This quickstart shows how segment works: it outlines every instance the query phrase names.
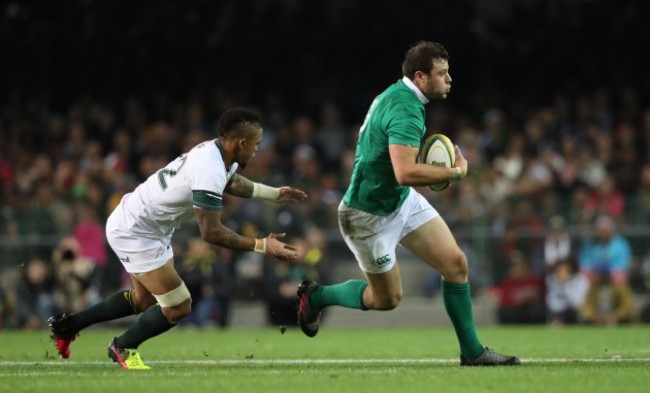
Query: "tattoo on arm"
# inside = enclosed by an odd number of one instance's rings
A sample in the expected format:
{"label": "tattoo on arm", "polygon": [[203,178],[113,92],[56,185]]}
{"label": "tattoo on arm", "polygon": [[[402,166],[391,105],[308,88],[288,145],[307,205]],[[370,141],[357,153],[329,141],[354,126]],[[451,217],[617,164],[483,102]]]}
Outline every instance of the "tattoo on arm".
{"label": "tattoo on arm", "polygon": [[221,223],[221,211],[207,210],[195,207],[194,210],[201,233],[203,239],[208,242],[219,246],[235,250],[249,251],[253,251],[255,246],[255,239],[241,235],[233,231]]}
{"label": "tattoo on arm", "polygon": [[227,242],[227,246],[232,249],[236,249],[240,248],[240,243],[239,238],[240,236],[236,233],[232,232],[228,237]]}
{"label": "tattoo on arm", "polygon": [[254,186],[252,181],[241,175],[235,174],[225,188],[225,192],[235,196],[241,197],[248,198],[252,197],[253,191]]}
{"label": "tattoo on arm", "polygon": [[[251,251],[254,246],[254,239],[250,239],[235,232],[224,226],[221,226],[221,228],[210,236],[206,240],[216,245],[234,250]],[[252,244],[248,245],[245,243],[251,243],[250,240],[252,240]]]}

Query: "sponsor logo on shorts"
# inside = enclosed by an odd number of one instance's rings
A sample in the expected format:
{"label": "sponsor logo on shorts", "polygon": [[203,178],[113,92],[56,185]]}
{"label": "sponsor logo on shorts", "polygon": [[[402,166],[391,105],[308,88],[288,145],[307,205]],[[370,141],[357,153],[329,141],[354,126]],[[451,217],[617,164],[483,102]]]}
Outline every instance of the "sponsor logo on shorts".
{"label": "sponsor logo on shorts", "polygon": [[155,259],[156,258],[158,258],[165,250],[161,245],[156,251]]}
{"label": "sponsor logo on shorts", "polygon": [[165,252],[165,251],[170,249],[171,245],[169,244],[165,247],[161,246],[156,250],[156,253],[155,257],[157,258]]}
{"label": "sponsor logo on shorts", "polygon": [[120,257],[119,260],[123,263],[129,263],[131,262],[129,257]]}
{"label": "sponsor logo on shorts", "polygon": [[385,266],[391,262],[391,258],[390,258],[389,254],[387,254],[383,256],[376,259],[376,263],[378,267],[382,267]]}

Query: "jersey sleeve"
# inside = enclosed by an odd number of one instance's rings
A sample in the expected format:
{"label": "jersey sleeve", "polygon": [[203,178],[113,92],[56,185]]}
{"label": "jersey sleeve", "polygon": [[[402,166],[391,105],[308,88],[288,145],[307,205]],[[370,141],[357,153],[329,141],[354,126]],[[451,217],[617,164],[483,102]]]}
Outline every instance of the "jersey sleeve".
{"label": "jersey sleeve", "polygon": [[223,163],[216,157],[210,157],[205,154],[200,154],[193,163],[190,181],[190,185],[192,192],[193,206],[202,208],[208,210],[218,210],[222,209],[223,203],[222,204],[223,195],[227,182],[227,175]]}
{"label": "jersey sleeve", "polygon": [[402,105],[395,105],[389,112],[389,118],[387,126],[388,140],[389,144],[409,145],[416,148],[420,146],[421,139],[424,134],[424,115],[421,109],[411,105],[400,104]]}

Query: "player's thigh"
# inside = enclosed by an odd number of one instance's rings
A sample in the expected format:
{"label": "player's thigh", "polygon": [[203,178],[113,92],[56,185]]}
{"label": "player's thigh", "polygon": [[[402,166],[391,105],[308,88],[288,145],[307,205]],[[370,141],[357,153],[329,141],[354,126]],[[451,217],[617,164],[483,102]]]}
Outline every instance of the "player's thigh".
{"label": "player's thigh", "polygon": [[149,272],[138,274],[133,274],[132,277],[144,288],[151,294],[157,296],[163,295],[177,288],[183,284],[183,281],[174,267],[173,257],[160,267]]}
{"label": "player's thigh", "polygon": [[459,259],[463,259],[462,253],[448,226],[440,216],[437,216],[412,231],[401,239],[400,243],[414,255],[435,269],[442,273],[450,270],[452,264],[457,264]]}
{"label": "player's thigh", "polygon": [[155,298],[152,293],[139,282],[135,276],[131,275],[130,276],[134,293],[132,300],[134,306],[138,312],[141,312],[157,302]]}
{"label": "player's thigh", "polygon": [[382,273],[375,273],[363,272],[366,278],[371,291],[372,297],[377,300],[384,302],[399,302],[403,293],[401,276],[398,264],[394,264],[390,270]]}

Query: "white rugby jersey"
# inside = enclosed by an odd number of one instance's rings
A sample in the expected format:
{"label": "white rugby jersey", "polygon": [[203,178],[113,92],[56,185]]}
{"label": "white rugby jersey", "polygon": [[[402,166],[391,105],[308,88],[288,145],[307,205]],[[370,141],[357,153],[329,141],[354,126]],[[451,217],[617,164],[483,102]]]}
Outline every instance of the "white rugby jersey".
{"label": "white rugby jersey", "polygon": [[222,208],[222,198],[226,185],[238,169],[238,164],[234,163],[227,169],[225,165],[219,141],[215,139],[200,143],[187,153],[181,155],[151,176],[131,193],[125,195],[115,210],[119,215],[119,228],[134,234],[154,236],[170,235],[193,216],[193,206],[214,210]]}

